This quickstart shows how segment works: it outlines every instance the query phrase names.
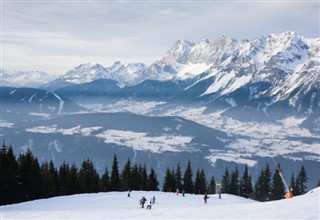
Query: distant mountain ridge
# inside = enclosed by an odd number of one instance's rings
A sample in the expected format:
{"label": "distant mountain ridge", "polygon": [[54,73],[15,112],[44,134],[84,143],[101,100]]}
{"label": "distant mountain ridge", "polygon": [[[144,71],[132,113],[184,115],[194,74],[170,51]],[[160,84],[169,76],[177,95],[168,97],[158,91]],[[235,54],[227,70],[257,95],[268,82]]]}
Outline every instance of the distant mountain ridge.
{"label": "distant mountain ridge", "polygon": [[[272,34],[249,40],[237,40],[227,36],[222,36],[212,41],[205,39],[196,44],[184,39],[178,40],[166,53],[161,59],[154,62],[148,67],[141,63],[136,63],[125,65],[117,61],[108,68],[96,63],[88,63],[79,65],[57,79],[42,86],[46,90],[54,91],[61,88],[69,94],[60,94],[72,99],[71,94],[81,93],[85,96],[84,91],[88,91],[88,84],[100,79],[106,79],[110,81],[99,81],[100,95],[110,97],[112,93],[121,98],[139,98],[148,85],[148,91],[160,91],[154,94],[159,95],[164,99],[169,97],[179,101],[183,100],[201,102],[209,106],[238,108],[239,112],[246,112],[246,106],[256,109],[265,115],[273,115],[282,107],[298,113],[309,114],[319,111],[320,107],[320,38],[308,39],[295,32],[286,32],[278,34]],[[143,83],[146,81],[153,82],[157,81],[172,85],[166,82],[171,81],[178,84],[178,88],[173,90],[171,94],[166,91],[166,87],[157,83]],[[3,77],[6,86],[10,82],[18,82],[12,77]],[[107,89],[111,81],[114,81],[113,90]],[[73,85],[84,84],[85,86],[69,87]],[[8,76],[7,72],[2,72],[2,76]],[[275,110],[271,110],[275,106]]]}
{"label": "distant mountain ridge", "polygon": [[[166,53],[161,59],[154,62],[148,67],[142,63],[133,63],[125,65],[118,61],[109,67],[105,67],[97,63],[90,63],[82,64],[70,70],[65,74],[49,84],[58,80],[62,82],[75,84],[86,83],[103,78],[115,80],[122,86],[139,84],[145,80],[157,80],[161,81],[174,80],[183,80],[198,77],[202,74],[204,74],[199,81],[213,76],[219,76],[227,85],[223,87],[221,79],[219,85],[215,83],[205,91],[203,95],[210,94],[219,90],[223,89],[227,86],[228,90],[224,93],[234,91],[238,86],[240,80],[242,85],[249,82],[264,81],[268,81],[272,82],[276,79],[283,79],[290,75],[295,78],[299,75],[308,73],[311,77],[313,82],[319,80],[320,38],[308,39],[294,32],[285,32],[280,34],[272,34],[249,40],[237,40],[227,36],[222,36],[212,41],[205,39],[196,44],[184,39],[178,40]],[[14,78],[21,77],[22,72],[13,74],[13,72],[2,70],[3,80],[13,83],[20,82]],[[50,79],[44,72],[40,72],[37,76],[44,75],[40,80],[34,79],[34,83],[38,84],[44,81],[43,77]],[[239,79],[230,81],[230,78]]]}
{"label": "distant mountain ridge", "polygon": [[[318,181],[319,175],[313,167],[319,166],[320,120],[320,39],[307,39],[293,31],[279,34],[272,34],[251,40],[238,40],[225,36],[219,37],[211,42],[205,39],[196,44],[183,39],[179,40],[168,50],[164,56],[149,66],[139,63],[124,65],[118,61],[109,67],[94,63],[81,64],[57,79],[43,85],[41,89],[2,87],[2,112],[3,118],[0,124],[8,141],[21,150],[31,147],[40,155],[57,161],[81,159],[91,154],[96,164],[103,164],[107,154],[110,160],[114,153],[123,155],[123,162],[129,157],[136,161],[146,161],[161,170],[163,176],[166,166],[173,166],[177,158],[185,162],[190,158],[196,164],[206,164],[206,170],[211,172],[213,167],[217,175],[221,176],[224,169],[237,163],[249,164],[252,174],[267,163],[280,162],[286,178],[290,179],[291,171],[304,163],[311,173],[310,184]],[[7,83],[11,83],[7,78],[3,78]],[[49,146],[48,150],[42,147]],[[100,171],[104,169],[102,165]]]}

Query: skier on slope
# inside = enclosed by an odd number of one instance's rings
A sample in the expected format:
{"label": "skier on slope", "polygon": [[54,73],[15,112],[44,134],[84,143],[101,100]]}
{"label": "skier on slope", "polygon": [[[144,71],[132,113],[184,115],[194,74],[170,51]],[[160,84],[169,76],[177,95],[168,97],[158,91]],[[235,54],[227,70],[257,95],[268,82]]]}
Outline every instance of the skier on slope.
{"label": "skier on slope", "polygon": [[156,195],[153,195],[153,199],[152,203],[155,204],[156,199],[155,196]]}
{"label": "skier on slope", "polygon": [[209,198],[207,194],[208,193],[205,193],[204,198],[204,203],[207,204],[207,199]]}
{"label": "skier on slope", "polygon": [[140,200],[141,209],[142,208],[144,208],[144,205],[146,201],[146,198],[143,196]]}
{"label": "skier on slope", "polygon": [[151,210],[152,204],[152,199],[150,197],[150,200],[147,206],[148,207],[146,208]]}

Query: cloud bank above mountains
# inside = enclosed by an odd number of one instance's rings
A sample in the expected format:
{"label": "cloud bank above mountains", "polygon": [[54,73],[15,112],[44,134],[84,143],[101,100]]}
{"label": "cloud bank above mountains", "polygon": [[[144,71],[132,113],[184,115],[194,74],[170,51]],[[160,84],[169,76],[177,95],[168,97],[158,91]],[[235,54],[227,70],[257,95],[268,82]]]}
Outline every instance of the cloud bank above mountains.
{"label": "cloud bank above mountains", "polygon": [[170,47],[177,39],[184,38],[194,42],[198,42],[205,38],[213,39],[224,34],[239,39],[247,38],[251,39],[270,33],[278,33],[290,30],[296,31],[308,38],[319,37],[319,3],[313,2],[245,2],[230,1],[226,2],[181,2],[177,1],[167,2],[146,2],[142,1],[134,2],[121,1],[93,2],[70,1],[64,2],[60,1],[26,2],[2,2],[2,68],[20,70],[43,70],[52,75],[61,75],[80,63],[97,62],[107,66],[111,65],[115,60],[120,60],[125,63],[136,62],[142,62],[148,65],[163,55],[166,49]]}

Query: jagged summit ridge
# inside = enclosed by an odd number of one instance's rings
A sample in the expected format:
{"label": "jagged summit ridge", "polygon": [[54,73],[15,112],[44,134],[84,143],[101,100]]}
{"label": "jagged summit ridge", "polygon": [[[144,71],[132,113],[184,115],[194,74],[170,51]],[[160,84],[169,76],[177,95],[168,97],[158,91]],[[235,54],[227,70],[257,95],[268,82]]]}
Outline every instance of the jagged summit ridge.
{"label": "jagged summit ridge", "polygon": [[[308,39],[297,33],[292,31],[288,31],[280,34],[271,34],[250,40],[246,39],[242,40],[237,40],[231,37],[224,35],[215,39],[211,40],[204,39],[197,43],[193,43],[185,39],[181,39],[175,42],[162,58],[147,66],[142,63],[134,63],[125,65],[118,61],[114,62],[111,66],[105,67],[97,63],[90,63],[82,64],[72,69],[62,76],[55,83],[64,82],[78,84],[92,81],[103,78],[110,79],[117,81],[122,87],[127,86],[136,85],[146,80],[156,80],[160,81],[175,80],[183,80],[196,78],[194,85],[204,80],[213,79],[213,83],[206,88],[202,95],[206,95],[216,93],[227,94],[246,84],[255,82],[264,81],[270,82],[275,87],[301,87],[302,84],[307,85],[315,85],[319,80],[319,64],[320,38],[312,39]],[[282,97],[286,96],[281,89],[276,88],[269,90],[270,94],[278,94],[282,93]]]}

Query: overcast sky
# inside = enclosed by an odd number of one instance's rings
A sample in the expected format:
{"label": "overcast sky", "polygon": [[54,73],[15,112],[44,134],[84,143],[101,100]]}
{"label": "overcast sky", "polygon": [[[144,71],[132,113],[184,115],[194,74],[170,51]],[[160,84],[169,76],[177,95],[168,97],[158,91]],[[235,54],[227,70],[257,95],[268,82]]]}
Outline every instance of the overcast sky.
{"label": "overcast sky", "polygon": [[172,45],[179,39],[183,38],[196,43],[206,38],[211,41],[220,36],[225,35],[238,39],[251,39],[272,33],[281,33],[287,31],[295,31],[309,38],[318,38],[320,34],[319,22],[320,18],[320,1],[307,2],[241,1],[215,1],[193,1],[174,2],[166,1],[98,1],[92,2],[84,1],[15,1],[2,1],[2,68],[12,70],[42,70],[54,75],[61,75],[81,63],[96,62],[106,66],[112,65],[114,61],[118,60],[125,64],[132,62],[142,62],[149,66],[153,61],[161,58]]}

